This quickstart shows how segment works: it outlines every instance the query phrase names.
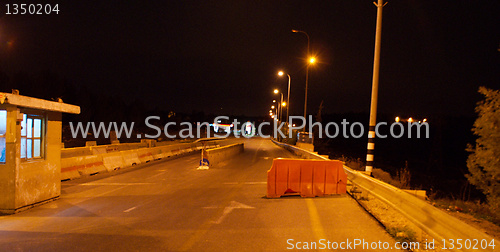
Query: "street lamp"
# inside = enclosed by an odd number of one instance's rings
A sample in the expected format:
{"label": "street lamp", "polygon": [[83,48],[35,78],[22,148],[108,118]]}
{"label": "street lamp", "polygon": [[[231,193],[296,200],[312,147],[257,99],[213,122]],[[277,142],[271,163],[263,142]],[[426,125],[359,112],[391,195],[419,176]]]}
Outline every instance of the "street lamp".
{"label": "street lamp", "polygon": [[[307,99],[308,81],[308,75],[309,65],[308,63],[306,70],[306,81],[305,94],[304,113],[304,120],[306,120],[307,106]],[[307,57],[305,58],[309,58],[310,56],[310,38],[308,34],[304,31],[296,30],[292,30],[292,32],[297,33],[302,33],[306,35],[307,39]],[[309,60],[311,64],[314,63],[314,59],[311,63],[311,59],[309,59]],[[304,130],[305,132],[305,128],[304,126]]]}
{"label": "street lamp", "polygon": [[[289,120],[289,116],[290,102],[289,98],[290,100],[290,88],[291,78],[289,74],[287,74],[288,78],[288,88],[287,102],[288,104],[287,113],[286,122],[288,126]],[[278,75],[283,77],[284,73],[283,71],[279,71]]]}
{"label": "street lamp", "polygon": [[[282,107],[284,106],[283,99],[283,93],[281,93],[280,92],[277,88],[276,90],[275,88],[274,93],[277,94],[279,93],[281,94],[281,100],[279,104],[278,102],[278,107],[277,111],[278,110],[277,114],[278,122],[280,122],[282,117]],[[273,102],[275,101],[274,99]]]}

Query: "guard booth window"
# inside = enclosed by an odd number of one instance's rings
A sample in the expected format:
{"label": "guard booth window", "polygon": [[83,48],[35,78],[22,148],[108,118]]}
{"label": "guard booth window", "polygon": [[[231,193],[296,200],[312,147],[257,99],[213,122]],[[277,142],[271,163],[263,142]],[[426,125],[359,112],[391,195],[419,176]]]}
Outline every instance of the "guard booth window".
{"label": "guard booth window", "polygon": [[0,110],[0,163],[5,163],[6,143],[6,129],[7,111],[5,110]]}
{"label": "guard booth window", "polygon": [[30,114],[23,114],[23,120],[21,123],[21,159],[30,160],[39,158],[43,158],[44,153],[43,142],[44,117],[40,115]]}

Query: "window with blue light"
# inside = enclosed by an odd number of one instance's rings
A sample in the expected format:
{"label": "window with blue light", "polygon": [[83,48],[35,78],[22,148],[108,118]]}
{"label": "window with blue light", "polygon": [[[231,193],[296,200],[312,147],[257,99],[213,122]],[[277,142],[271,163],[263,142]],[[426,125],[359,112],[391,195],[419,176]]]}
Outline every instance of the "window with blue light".
{"label": "window with blue light", "polygon": [[43,158],[44,152],[43,144],[44,118],[42,115],[30,114],[23,114],[23,120],[21,123],[21,159],[28,160]]}

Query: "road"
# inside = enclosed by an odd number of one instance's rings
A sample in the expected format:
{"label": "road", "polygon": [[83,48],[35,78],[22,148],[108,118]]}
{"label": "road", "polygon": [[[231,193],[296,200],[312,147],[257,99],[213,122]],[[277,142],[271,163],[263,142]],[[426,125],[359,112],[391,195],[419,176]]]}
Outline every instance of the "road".
{"label": "road", "polygon": [[206,170],[197,170],[200,153],[164,161],[158,161],[108,174],[98,175],[83,179],[63,182],[60,199],[11,216],[0,216],[0,251],[278,251],[305,246],[312,247],[314,241],[318,249],[336,244],[347,249],[351,241],[351,248],[344,251],[362,251],[360,246],[354,249],[354,238],[368,242],[388,242],[392,247],[395,242],[373,218],[368,214],[348,195],[319,198],[302,198],[297,196],[266,200],[266,172],[271,166],[273,158],[293,156],[267,139],[254,138],[238,140],[245,143],[245,152],[217,167]]}

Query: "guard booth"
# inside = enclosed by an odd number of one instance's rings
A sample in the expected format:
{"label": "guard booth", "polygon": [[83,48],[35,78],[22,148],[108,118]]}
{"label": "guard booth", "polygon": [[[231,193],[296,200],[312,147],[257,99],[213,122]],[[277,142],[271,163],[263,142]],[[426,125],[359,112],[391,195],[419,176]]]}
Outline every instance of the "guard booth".
{"label": "guard booth", "polygon": [[80,114],[80,107],[68,104],[29,97],[16,94],[0,93],[0,214],[12,214],[40,203],[59,197],[61,189],[60,174],[61,169],[60,160],[61,155],[62,113]]}

